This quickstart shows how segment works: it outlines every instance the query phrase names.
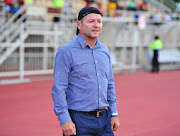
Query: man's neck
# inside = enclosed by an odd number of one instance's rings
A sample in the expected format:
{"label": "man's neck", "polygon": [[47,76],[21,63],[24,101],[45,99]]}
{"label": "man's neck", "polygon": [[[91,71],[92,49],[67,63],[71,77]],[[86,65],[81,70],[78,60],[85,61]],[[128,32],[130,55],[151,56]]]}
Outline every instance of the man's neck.
{"label": "man's neck", "polygon": [[86,40],[91,48],[93,48],[95,46],[96,42],[97,39],[88,39]]}
{"label": "man's neck", "polygon": [[97,38],[91,38],[83,37],[87,42],[92,49],[95,45],[97,40]]}

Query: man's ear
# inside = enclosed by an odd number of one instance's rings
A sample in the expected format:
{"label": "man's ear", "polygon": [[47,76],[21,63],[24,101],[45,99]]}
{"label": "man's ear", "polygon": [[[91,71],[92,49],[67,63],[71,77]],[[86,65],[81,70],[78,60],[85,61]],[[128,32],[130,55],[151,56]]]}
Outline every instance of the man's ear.
{"label": "man's ear", "polygon": [[78,29],[80,29],[81,23],[81,21],[77,20],[77,25]]}

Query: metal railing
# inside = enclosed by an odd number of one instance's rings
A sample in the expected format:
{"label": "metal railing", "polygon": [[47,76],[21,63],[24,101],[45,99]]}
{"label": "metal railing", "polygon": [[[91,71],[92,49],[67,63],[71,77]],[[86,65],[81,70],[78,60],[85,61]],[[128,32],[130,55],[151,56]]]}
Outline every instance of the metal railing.
{"label": "metal railing", "polygon": [[18,12],[13,15],[12,16],[8,21],[7,19],[7,23],[6,21],[2,26],[1,24],[0,31],[0,42],[1,42],[6,39],[6,37],[10,35],[12,31],[15,31],[11,29],[10,28],[19,26],[23,21],[25,19],[25,15],[21,16],[18,20],[18,17],[22,14],[24,7],[23,7],[19,9]]}
{"label": "metal railing", "polygon": [[[76,22],[71,20],[77,17],[71,14],[70,15],[66,12],[62,12],[59,16],[61,19],[61,21],[55,23],[47,19],[54,16],[47,13],[46,16],[38,16],[37,13],[34,17],[32,14],[28,15],[28,18],[25,23],[20,23],[19,28],[17,25],[17,31],[19,31],[18,37],[14,36],[10,42],[6,44],[3,40],[0,43],[7,49],[17,42],[18,44],[9,55],[5,61],[0,65],[0,83],[13,83],[26,82],[30,80],[24,80],[24,76],[38,74],[52,74],[53,72],[54,58],[58,48],[67,42],[75,38],[76,26]],[[166,34],[165,29],[160,29],[157,27],[151,29],[147,28],[143,30],[139,30],[136,25],[130,25],[126,27],[123,26],[125,22],[117,19],[113,20],[113,18],[108,19],[103,17],[103,31],[100,37],[100,41],[107,45],[110,51],[114,54],[116,59],[115,64],[119,64],[113,66],[115,71],[127,70],[134,71],[138,68],[144,68],[149,65],[148,59],[149,45],[152,40],[153,35],[157,33],[164,35]],[[176,38],[170,44],[172,48],[180,48],[180,41],[177,40],[180,35],[180,31],[175,32],[177,33],[173,33],[173,38]],[[3,80],[5,77],[12,79],[12,77],[16,77],[17,80]],[[39,20],[31,20],[32,17],[39,18]],[[170,48],[166,44],[168,45],[169,43],[164,43],[164,47]],[[166,39],[170,36],[166,36],[162,37],[162,40]],[[13,27],[12,30],[16,30]],[[167,30],[169,34],[171,33]],[[2,51],[5,52],[5,50]]]}
{"label": "metal railing", "polygon": [[[22,38],[20,34],[20,24],[22,24],[26,18],[26,16],[27,15],[23,14],[20,16],[18,16],[22,13],[21,10],[13,16],[12,17],[9,21],[2,26],[0,30],[1,35],[0,38],[0,65],[5,61],[12,52],[16,50],[16,48],[20,45],[20,41],[21,39],[19,38]],[[26,32],[24,35],[23,33],[23,35],[24,40],[27,36]],[[6,44],[7,45],[10,44],[11,46],[7,48]],[[18,19],[16,22],[15,20],[18,18]]]}

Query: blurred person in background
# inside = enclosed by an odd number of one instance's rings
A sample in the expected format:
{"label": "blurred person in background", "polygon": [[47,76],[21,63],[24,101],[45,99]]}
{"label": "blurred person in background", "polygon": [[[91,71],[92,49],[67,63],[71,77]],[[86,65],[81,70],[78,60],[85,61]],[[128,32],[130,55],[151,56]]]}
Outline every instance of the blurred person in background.
{"label": "blurred person in background", "polygon": [[147,4],[145,0],[142,0],[142,1],[138,7],[138,10],[147,11]]}
{"label": "blurred person in background", "polygon": [[85,7],[90,7],[94,6],[93,3],[94,5],[94,0],[85,0],[86,4]]}
{"label": "blurred person in background", "polygon": [[[64,0],[53,0],[52,5],[53,8],[59,8],[59,9],[63,8],[64,4]],[[55,16],[53,19],[54,22],[59,22],[60,21],[60,17]]]}
{"label": "blurred person in background", "polygon": [[24,0],[18,0],[18,4],[20,5],[24,5]]}
{"label": "blurred person in background", "polygon": [[11,4],[11,8],[10,12],[12,15],[16,13],[17,11],[18,13],[19,8],[18,4],[13,4],[15,3]]}
{"label": "blurred person in background", "polygon": [[136,2],[134,0],[130,0],[128,4],[128,10],[132,10],[135,11],[136,9]]}
{"label": "blurred person in background", "polygon": [[153,23],[155,24],[160,22],[160,15],[157,13],[152,13],[152,16],[151,14],[150,19],[152,22]]}
{"label": "blurred person in background", "polygon": [[151,43],[150,48],[151,48],[153,52],[152,65],[152,72],[159,72],[160,69],[159,68],[158,54],[159,50],[161,50],[163,46],[162,43],[162,41],[160,40],[158,35],[154,36],[154,41]]}
{"label": "blurred person in background", "polygon": [[173,20],[172,19],[172,18],[169,12],[167,11],[165,11],[164,16],[164,20],[165,22]]}
{"label": "blurred person in background", "polygon": [[116,16],[116,12],[117,8],[116,0],[109,0],[108,4],[107,5],[107,16],[114,17]]}
{"label": "blurred person in background", "polygon": [[6,19],[8,19],[10,15],[11,14],[9,14],[13,5],[13,0],[6,0],[4,1],[5,5],[3,9],[3,10],[6,15]]}
{"label": "blurred person in background", "polygon": [[113,131],[116,131],[120,125],[118,118],[118,114],[116,106],[116,99],[114,81],[111,59],[109,50],[104,44],[100,42],[98,38],[101,32],[102,26],[102,19],[100,11],[94,7],[86,7],[81,9],[78,16],[77,25],[77,29],[76,33],[77,37],[73,40],[60,47],[57,53],[55,58],[54,75],[54,83],[52,89],[52,95],[54,103],[54,109],[55,113],[58,117],[64,136],[76,135],[79,136],[114,136]]}
{"label": "blurred person in background", "polygon": [[13,4],[13,0],[4,0],[5,4],[6,5]]}
{"label": "blurred person in background", "polygon": [[97,2],[97,6],[99,10],[100,11],[102,16],[104,15],[104,8],[102,3],[101,2]]}
{"label": "blurred person in background", "polygon": [[[19,7],[17,8],[21,9],[22,7],[22,12],[19,14],[17,19],[19,19],[26,13],[26,9],[25,5],[24,0],[18,0],[18,5]],[[24,23],[26,21],[26,17],[23,21]]]}
{"label": "blurred person in background", "polygon": [[34,2],[34,0],[25,0],[25,5],[32,5]]}

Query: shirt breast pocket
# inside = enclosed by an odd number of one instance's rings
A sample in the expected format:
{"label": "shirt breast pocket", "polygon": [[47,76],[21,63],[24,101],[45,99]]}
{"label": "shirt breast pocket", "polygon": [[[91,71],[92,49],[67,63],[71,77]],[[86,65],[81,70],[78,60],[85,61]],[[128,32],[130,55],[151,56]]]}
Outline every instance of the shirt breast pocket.
{"label": "shirt breast pocket", "polygon": [[75,76],[84,77],[85,77],[89,76],[91,72],[90,73],[91,69],[92,65],[91,65],[87,62],[81,62],[76,64],[75,63],[74,67],[73,67],[71,72],[73,72],[71,74]]}

